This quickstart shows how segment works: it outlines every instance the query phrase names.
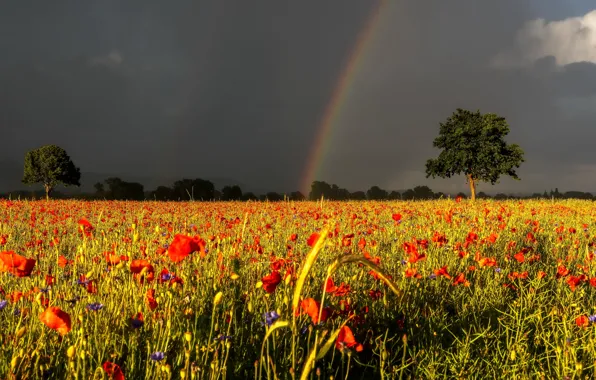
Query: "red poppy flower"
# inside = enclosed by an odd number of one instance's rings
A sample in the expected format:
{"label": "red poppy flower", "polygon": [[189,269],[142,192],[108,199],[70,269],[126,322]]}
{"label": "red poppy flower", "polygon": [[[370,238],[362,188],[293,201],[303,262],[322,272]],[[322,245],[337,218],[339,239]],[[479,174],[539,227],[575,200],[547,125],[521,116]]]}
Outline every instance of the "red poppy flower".
{"label": "red poppy flower", "polygon": [[141,259],[139,260],[134,260],[131,262],[130,269],[134,276],[138,278],[142,281],[144,280],[151,281],[154,279],[154,267],[146,260]]}
{"label": "red poppy flower", "polygon": [[124,380],[125,378],[123,373],[119,365],[116,364],[108,361],[107,361],[103,363],[102,367],[111,379],[116,380]]}
{"label": "red poppy flower", "polygon": [[119,264],[122,261],[128,261],[128,257],[123,255],[117,255],[112,252],[104,252],[104,256],[106,260],[107,264],[111,266]]}
{"label": "red poppy flower", "polygon": [[556,276],[557,278],[564,277],[568,276],[570,272],[564,265],[559,265],[557,269],[557,274]]}
{"label": "red poppy flower", "polygon": [[331,277],[326,282],[324,291],[328,293],[330,293],[337,297],[345,296],[347,294],[351,292],[351,289],[349,285],[342,282],[339,287],[335,285]]}
{"label": "red poppy flower", "polygon": [[263,288],[266,292],[271,294],[275,291],[277,286],[281,281],[282,280],[281,276],[278,271],[273,271],[268,275],[262,278],[261,280],[263,284]]}
{"label": "red poppy flower", "polygon": [[328,308],[324,308],[319,318],[320,303],[312,298],[306,298],[301,303],[301,307],[304,313],[308,314],[311,318],[311,319],[314,324],[318,324],[319,322],[323,322],[327,320],[330,314],[330,310]]}
{"label": "red poppy flower", "polygon": [[176,263],[181,261],[194,252],[200,252],[200,257],[204,258],[206,255],[205,247],[207,243],[198,236],[192,237],[180,234],[176,234],[172,242],[168,248],[168,254],[171,260]]}
{"label": "red poppy flower", "polygon": [[411,277],[417,278],[421,278],[421,275],[417,273],[417,269],[415,268],[407,268],[405,271],[405,277],[408,278],[413,278]]}
{"label": "red poppy flower", "polygon": [[48,307],[45,311],[40,314],[39,319],[48,327],[57,331],[59,334],[64,335],[68,333],[71,329],[71,320],[69,314],[63,311],[57,307]]}
{"label": "red poppy flower", "polygon": [[87,236],[91,236],[92,232],[93,232],[94,228],[90,222],[84,218],[81,218],[78,222],[78,223],[80,226],[81,231]]}
{"label": "red poppy flower", "polygon": [[514,257],[519,263],[523,263],[525,260],[524,252],[520,251],[514,255]]}
{"label": "red poppy flower", "polygon": [[320,237],[320,234],[316,233],[312,233],[308,239],[307,242],[308,246],[314,247],[314,246]]}
{"label": "red poppy flower", "polygon": [[354,348],[358,352],[362,352],[363,348],[362,344],[358,343],[355,338],[351,329],[347,326],[343,326],[340,331],[335,344],[337,349],[341,351],[346,348]]}
{"label": "red poppy flower", "polygon": [[156,309],[158,305],[158,304],[155,299],[155,289],[149,289],[146,294],[146,301],[149,307],[152,311]]}
{"label": "red poppy flower", "polygon": [[465,286],[469,286],[471,284],[465,279],[465,275],[462,273],[461,273],[457,275],[453,282],[453,285],[457,285],[461,284]]}
{"label": "red poppy flower", "polygon": [[379,290],[370,290],[369,292],[369,296],[375,301],[379,299],[383,296],[383,293]]}
{"label": "red poppy flower", "polygon": [[68,259],[62,255],[60,255],[58,259],[58,265],[59,267],[64,268],[66,265],[74,263],[72,262],[74,261]]}
{"label": "red poppy flower", "polygon": [[9,272],[19,277],[25,277],[30,275],[36,263],[36,259],[28,259],[15,253],[14,251],[6,251],[4,252],[0,252],[0,271],[5,272]]}
{"label": "red poppy flower", "polygon": [[575,319],[576,325],[579,327],[587,327],[589,324],[589,318],[583,314]]}
{"label": "red poppy flower", "polygon": [[448,272],[447,270],[447,266],[444,266],[440,268],[435,270],[434,269],[434,274],[438,277],[443,276],[448,279],[451,279],[451,277]]}

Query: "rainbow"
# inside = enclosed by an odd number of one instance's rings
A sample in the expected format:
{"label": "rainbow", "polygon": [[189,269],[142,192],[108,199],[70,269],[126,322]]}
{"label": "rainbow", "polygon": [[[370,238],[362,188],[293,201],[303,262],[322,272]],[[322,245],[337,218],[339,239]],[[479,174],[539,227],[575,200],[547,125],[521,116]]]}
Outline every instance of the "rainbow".
{"label": "rainbow", "polygon": [[329,102],[326,107],[315,136],[301,183],[301,190],[306,197],[310,191],[311,185],[320,171],[325,155],[329,147],[333,128],[336,124],[356,74],[366,52],[366,48],[373,39],[376,30],[380,20],[380,16],[389,0],[379,0],[370,14],[364,27],[359,33],[355,44],[338,79]]}

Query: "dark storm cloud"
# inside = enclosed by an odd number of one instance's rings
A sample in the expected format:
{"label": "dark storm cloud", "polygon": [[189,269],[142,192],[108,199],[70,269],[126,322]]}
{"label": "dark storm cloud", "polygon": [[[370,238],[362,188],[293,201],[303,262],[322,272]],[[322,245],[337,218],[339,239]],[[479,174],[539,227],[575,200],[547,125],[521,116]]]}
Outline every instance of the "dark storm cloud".
{"label": "dark storm cloud", "polygon": [[[595,114],[586,108],[586,97],[596,88],[590,85],[596,77],[596,66],[591,63],[574,63],[559,67],[548,56],[530,65],[498,68],[491,64],[495,56],[515,46],[518,32],[534,16],[534,10],[517,1],[483,2],[461,1],[448,3],[437,1],[395,4],[389,11],[392,22],[383,25],[355,84],[341,123],[335,134],[338,141],[322,175],[356,188],[362,183],[376,183],[387,188],[405,188],[417,184],[427,184],[436,189],[466,189],[465,179],[441,180],[426,180],[423,172],[425,160],[438,154],[432,147],[432,140],[438,132],[439,125],[458,107],[497,113],[507,117],[511,128],[509,140],[522,146],[526,153],[526,160],[519,172],[523,180],[518,182],[505,179],[496,187],[483,187],[482,191],[538,191],[552,187],[592,190],[596,187],[584,173],[596,163],[589,144],[596,136],[596,129],[589,125]],[[582,175],[568,175],[580,171]]]}
{"label": "dark storm cloud", "polygon": [[[377,2],[263,1],[180,1],[166,3],[155,1],[37,2],[11,1],[0,11],[0,121],[3,137],[0,141],[0,163],[13,167],[29,149],[52,142],[64,147],[84,171],[175,178],[179,176],[228,177],[256,187],[284,190],[297,189],[323,113],[357,37]],[[595,64],[577,63],[551,40],[539,39],[544,56],[520,56],[531,44],[519,38],[519,30],[528,30],[527,21],[557,12],[529,6],[537,1],[508,0],[493,2],[435,0],[388,2],[383,7],[379,24],[350,86],[319,178],[356,190],[376,184],[393,189],[427,183],[437,190],[463,189],[463,178],[454,181],[426,180],[423,174],[425,160],[437,154],[431,147],[440,123],[457,107],[500,113],[508,119],[512,130],[510,140],[525,148],[527,161],[521,169],[522,182],[503,181],[499,188],[514,191],[539,191],[546,187],[593,189],[585,174],[596,167],[588,141],[596,136],[589,120],[593,120]],[[494,67],[496,56],[508,58],[508,67]],[[575,35],[577,22],[567,23],[569,35]],[[547,22],[538,25],[538,35],[549,26]]]}
{"label": "dark storm cloud", "polygon": [[374,2],[351,3],[289,2],[215,2],[178,1],[164,6],[162,2],[125,2],[106,1],[93,3],[63,2],[37,8],[37,12],[28,11],[25,5],[13,5],[0,16],[9,59],[2,62],[1,117],[9,138],[2,140],[3,153],[12,157],[22,156],[26,150],[51,141],[64,146],[84,169],[94,171],[164,175],[225,176],[262,186],[285,189],[296,188],[318,120],[336,81],[338,72]]}

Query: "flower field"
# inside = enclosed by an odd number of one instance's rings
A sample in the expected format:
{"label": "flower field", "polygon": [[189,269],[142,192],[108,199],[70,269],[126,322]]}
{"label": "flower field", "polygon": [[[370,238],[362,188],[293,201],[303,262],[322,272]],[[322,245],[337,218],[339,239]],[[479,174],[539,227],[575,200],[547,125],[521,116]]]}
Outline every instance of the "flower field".
{"label": "flower field", "polygon": [[183,378],[212,379],[294,379],[519,378],[596,378],[596,236],[596,207],[589,201],[495,201],[361,202],[195,203],[43,201],[0,201],[0,358],[0,378],[155,379]]}

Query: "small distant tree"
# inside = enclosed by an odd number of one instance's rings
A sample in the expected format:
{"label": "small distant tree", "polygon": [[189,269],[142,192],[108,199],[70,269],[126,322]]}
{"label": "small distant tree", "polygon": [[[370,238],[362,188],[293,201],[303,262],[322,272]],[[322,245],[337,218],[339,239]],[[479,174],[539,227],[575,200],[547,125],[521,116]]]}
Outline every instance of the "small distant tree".
{"label": "small distant tree", "polygon": [[457,109],[445,123],[441,123],[439,135],[433,142],[433,146],[443,150],[437,159],[429,159],[426,164],[426,176],[448,178],[457,174],[464,174],[470,187],[471,199],[476,200],[476,181],[489,182],[493,185],[498,182],[500,176],[505,174],[519,180],[515,170],[524,162],[522,149],[516,144],[508,145],[503,139],[509,132],[509,128],[505,118],[492,113],[484,114],[461,109]]}
{"label": "small distant tree", "polygon": [[350,194],[350,199],[355,200],[366,200],[366,193],[363,191],[356,191],[351,193]]}
{"label": "small distant tree", "polygon": [[311,185],[311,190],[309,194],[309,200],[317,200],[323,197],[329,200],[331,193],[332,189],[331,185],[323,181],[313,181]]}
{"label": "small distant tree", "polygon": [[492,197],[484,192],[479,192],[477,196],[477,198],[482,199],[489,199]]}
{"label": "small distant tree", "polygon": [[386,190],[382,189],[378,186],[373,186],[366,192],[367,198],[367,199],[372,200],[383,200],[388,198],[388,193]]}
{"label": "small distant tree", "polygon": [[303,194],[299,191],[293,191],[295,192],[291,192],[289,198],[294,201],[302,201],[306,199],[305,195]]}
{"label": "small distant tree", "polygon": [[242,194],[241,200],[246,201],[250,200],[255,201],[259,199],[254,193],[250,192],[247,192]]}
{"label": "small distant tree", "polygon": [[393,200],[400,200],[401,198],[401,194],[397,191],[393,190],[395,191],[391,191],[388,196],[388,199]]}
{"label": "small distant tree", "polygon": [[434,197],[434,192],[428,186],[424,185],[422,186],[415,186],[413,189],[415,195],[415,199],[420,199],[424,200],[433,199]]}
{"label": "small distant tree", "polygon": [[413,189],[408,189],[402,193],[402,199],[405,200],[414,200],[416,195]]}
{"label": "small distant tree", "polygon": [[283,200],[283,196],[280,194],[276,192],[269,192],[265,194],[265,199],[269,201],[279,201]]}
{"label": "small distant tree", "polygon": [[55,145],[47,145],[26,153],[24,164],[24,172],[22,182],[28,184],[42,183],[45,191],[46,199],[49,199],[50,194],[58,184],[68,185],[80,186],[80,177],[81,179],[80,169],[76,167],[65,150]]}
{"label": "small distant tree", "polygon": [[169,201],[174,199],[174,192],[172,188],[165,186],[158,186],[155,190],[151,192],[149,197],[150,199],[154,199],[160,201]]}
{"label": "small distant tree", "polygon": [[232,186],[227,186],[223,187],[222,192],[222,199],[226,201],[240,200],[242,197],[242,191],[240,187],[236,185]]}

